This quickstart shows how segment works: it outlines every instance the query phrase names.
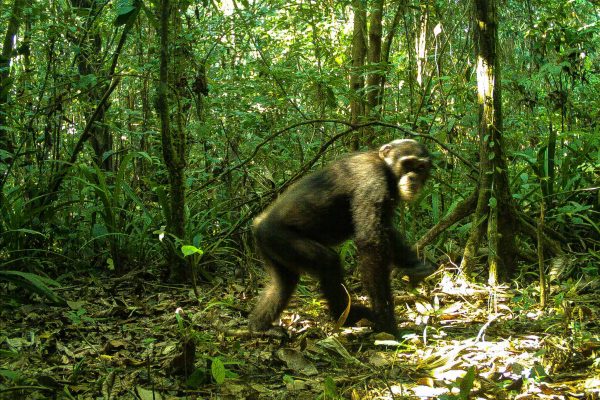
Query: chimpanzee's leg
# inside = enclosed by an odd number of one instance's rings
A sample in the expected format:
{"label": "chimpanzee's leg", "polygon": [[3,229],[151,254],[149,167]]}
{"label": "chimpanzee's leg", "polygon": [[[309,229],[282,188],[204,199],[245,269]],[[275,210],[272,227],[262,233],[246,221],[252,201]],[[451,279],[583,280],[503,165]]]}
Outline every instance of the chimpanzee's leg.
{"label": "chimpanzee's leg", "polygon": [[[279,224],[271,223],[267,220],[262,220],[255,224],[254,232],[257,244],[264,259],[271,276],[271,280],[250,317],[250,328],[258,330],[268,329],[273,321],[277,318],[288,302],[298,281],[299,274],[304,272],[314,276],[319,280],[324,296],[327,301],[332,317],[336,319],[340,317],[347,305],[347,294],[343,287],[343,273],[338,254],[328,247],[314,240],[304,237],[293,230]],[[352,324],[363,318],[371,318],[371,313],[368,308],[358,305],[351,308],[346,324]]]}
{"label": "chimpanzee's leg", "polygon": [[299,274],[293,272],[274,262],[265,256],[265,264],[270,276],[270,280],[261,295],[256,305],[249,318],[249,326],[251,330],[258,331],[263,331],[269,329],[287,305],[299,281]]}
{"label": "chimpanzee's leg", "polygon": [[[348,304],[349,296],[347,292],[344,288],[343,271],[338,254],[329,249],[329,256],[326,262],[327,268],[321,268],[313,273],[318,277],[323,294],[328,303],[330,313],[333,319],[337,321],[345,310]],[[346,326],[351,326],[363,318],[373,321],[373,314],[367,306],[351,304],[350,310],[344,324]]]}
{"label": "chimpanzee's leg", "polygon": [[371,244],[366,244],[359,241],[357,244],[362,281],[370,297],[373,315],[372,321],[375,323],[375,330],[396,334],[398,333],[394,312],[394,301],[393,301],[390,278],[389,250],[384,247],[378,247]]}

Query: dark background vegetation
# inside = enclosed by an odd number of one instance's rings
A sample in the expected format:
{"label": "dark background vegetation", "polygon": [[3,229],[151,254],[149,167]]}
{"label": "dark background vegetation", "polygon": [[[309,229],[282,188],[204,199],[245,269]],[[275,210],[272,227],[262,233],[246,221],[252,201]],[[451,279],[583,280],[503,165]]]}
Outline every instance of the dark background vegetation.
{"label": "dark background vegetation", "polygon": [[[282,190],[304,174],[350,151],[373,148],[397,137],[414,137],[426,144],[434,156],[435,171],[418,204],[400,209],[398,225],[412,244],[418,242],[420,253],[447,273],[466,277],[468,282],[511,283],[516,298],[542,304],[557,319],[580,315],[579,333],[598,329],[591,316],[598,316],[600,248],[600,57],[599,6],[596,1],[325,1],[0,0],[0,32],[3,42],[0,57],[0,290],[3,318],[21,316],[24,305],[46,303],[56,311],[69,306],[71,324],[85,323],[78,300],[107,295],[113,290],[98,283],[106,278],[139,294],[142,281],[194,286],[195,298],[207,298],[214,288],[237,284],[234,305],[241,325],[259,286],[262,270],[254,252],[248,223]],[[487,9],[498,34],[493,39],[494,117],[486,126],[482,102],[478,98],[478,60],[484,52],[476,16]],[[16,376],[15,360],[23,349],[9,340],[30,335],[18,319],[0,329],[0,390],[29,383],[27,374]],[[205,381],[220,384],[220,358],[212,351]],[[56,387],[38,379],[41,394],[65,386],[54,376]],[[342,247],[343,258],[354,268],[352,243]],[[325,379],[324,394],[336,397],[335,383]],[[573,339],[574,324],[566,323],[564,335]],[[598,333],[585,340],[597,351]],[[590,294],[597,296],[583,305],[579,300]],[[154,292],[175,290],[156,286]]]}

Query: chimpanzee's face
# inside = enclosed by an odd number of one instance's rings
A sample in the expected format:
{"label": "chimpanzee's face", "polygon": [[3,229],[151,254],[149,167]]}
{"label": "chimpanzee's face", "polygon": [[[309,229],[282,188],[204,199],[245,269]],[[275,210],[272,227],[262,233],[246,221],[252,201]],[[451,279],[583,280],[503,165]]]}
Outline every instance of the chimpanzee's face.
{"label": "chimpanzee's face", "polygon": [[380,158],[385,161],[397,180],[400,199],[404,201],[414,201],[422,189],[429,175],[431,164],[429,154],[426,148],[417,142],[411,139],[396,140],[382,146],[379,151]]}

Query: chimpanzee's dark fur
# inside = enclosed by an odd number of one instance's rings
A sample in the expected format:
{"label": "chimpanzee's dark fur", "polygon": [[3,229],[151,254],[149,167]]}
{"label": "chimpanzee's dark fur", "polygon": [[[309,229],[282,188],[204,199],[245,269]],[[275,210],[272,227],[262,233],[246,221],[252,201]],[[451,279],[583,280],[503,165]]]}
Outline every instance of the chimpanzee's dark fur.
{"label": "chimpanzee's dark fur", "polygon": [[422,188],[429,174],[430,164],[428,151],[416,141],[406,139],[391,142],[374,151],[354,154],[335,162],[295,183],[255,220],[253,226],[256,242],[271,278],[250,317],[250,329],[267,331],[285,308],[297,285],[301,273],[311,274],[318,279],[332,316],[337,319],[347,306],[347,295],[343,287],[343,273],[338,254],[331,247],[353,237],[357,247],[362,280],[371,302],[371,308],[353,304],[346,322],[348,326],[365,317],[375,323],[375,330],[397,333],[390,283],[390,274],[392,265],[407,269],[407,274],[422,277],[434,271],[419,261],[415,254],[392,225],[394,210],[400,200],[412,200]]}

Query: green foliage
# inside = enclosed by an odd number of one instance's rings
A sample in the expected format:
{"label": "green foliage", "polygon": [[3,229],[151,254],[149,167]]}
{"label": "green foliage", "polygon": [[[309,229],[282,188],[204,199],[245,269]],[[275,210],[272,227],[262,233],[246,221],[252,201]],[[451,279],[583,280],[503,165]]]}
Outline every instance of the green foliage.
{"label": "green foliage", "polygon": [[0,369],[0,375],[3,379],[3,380],[14,383],[16,385],[18,385],[23,382],[23,377],[21,373],[20,372],[6,369]]}
{"label": "green foliage", "polygon": [[186,382],[187,387],[198,389],[212,380],[216,385],[223,385],[227,379],[233,379],[239,377],[236,373],[228,369],[226,365],[231,364],[237,364],[234,362],[223,362],[218,356],[208,359],[210,369],[198,368],[190,375]]}
{"label": "green foliage", "polygon": [[458,387],[460,393],[456,394],[445,394],[439,396],[440,400],[467,400],[471,398],[470,393],[473,388],[475,379],[477,375],[477,369],[473,366],[468,368],[466,374],[462,378],[458,378],[456,382],[451,385],[451,387]]}
{"label": "green foliage", "polygon": [[317,395],[317,399],[322,400],[331,400],[339,399],[343,398],[339,395],[335,382],[332,377],[328,376],[323,380],[323,393],[318,396]]}
{"label": "green foliage", "polygon": [[65,314],[68,319],[70,320],[73,325],[82,325],[85,323],[90,323],[92,324],[96,322],[95,319],[92,318],[86,315],[87,313],[86,309],[80,308],[82,309],[72,310],[74,311],[69,311]]}
{"label": "green foliage", "polygon": [[122,25],[132,23],[135,19],[141,7],[141,0],[118,0],[116,6],[116,10],[117,16],[115,20],[115,25],[119,26]]}
{"label": "green foliage", "polygon": [[[152,232],[169,229],[169,179],[163,160],[160,121],[155,111],[159,63],[157,2],[122,0],[88,8],[66,2],[58,7],[47,2],[29,3],[19,26],[16,53],[10,60],[10,75],[1,85],[7,101],[0,104],[0,124],[12,146],[0,149],[0,268],[61,275],[73,268],[97,268],[121,274],[140,265],[153,270],[166,263],[165,248],[180,249],[184,242],[204,251],[188,256],[208,280],[219,269],[233,270],[251,261],[248,222],[289,184],[303,174],[349,151],[352,140],[344,125],[323,120],[350,120],[349,103],[358,96],[349,87],[348,76],[352,69],[352,5],[342,2],[237,2],[233,9],[220,2],[178,2],[178,14],[186,22],[172,27],[170,38],[175,61],[171,73],[176,83],[169,87],[171,124],[185,134],[185,234],[181,237],[165,236],[165,247]],[[507,2],[501,11],[500,34],[504,128],[502,147],[507,160],[515,206],[529,218],[537,218],[542,200],[547,206],[546,226],[562,235],[571,248],[583,254],[597,249],[600,202],[597,187],[600,169],[598,49],[600,45],[595,6],[588,1],[539,3]],[[385,74],[381,119],[431,136],[435,141],[426,140],[439,166],[418,205],[402,211],[399,223],[411,243],[450,213],[473,189],[478,179],[471,166],[460,161],[456,154],[476,166],[479,145],[475,135],[478,122],[469,17],[456,19],[456,15],[469,15],[469,3],[440,1],[429,18],[441,31],[427,37],[421,83],[416,81],[417,63],[414,45],[420,18],[427,8],[409,7],[403,11],[389,51],[389,63],[375,63],[358,71],[365,78],[374,70]],[[464,244],[471,221],[463,220],[448,229],[428,252],[431,259],[444,258],[450,242],[458,249]],[[377,127],[359,134],[374,137],[373,146],[400,135],[397,131]],[[102,108],[97,106],[117,76],[121,80]],[[355,263],[351,243],[341,247],[346,262]],[[384,13],[384,36],[393,22],[392,7]],[[6,33],[9,11],[0,14],[0,32]],[[489,207],[496,207],[497,198],[490,198]],[[64,169],[68,172],[53,186]]]}
{"label": "green foliage", "polygon": [[24,289],[31,291],[48,300],[53,303],[61,305],[65,304],[65,300],[56,294],[49,286],[60,287],[59,283],[49,278],[40,276],[35,274],[17,271],[0,271],[0,280],[4,280]]}
{"label": "green foliage", "polygon": [[189,245],[183,245],[181,249],[184,256],[185,257],[197,254],[197,255],[201,256],[204,252],[200,249],[197,248],[197,247]]}
{"label": "green foliage", "polygon": [[476,368],[472,365],[467,371],[467,372],[460,382],[459,388],[460,390],[459,398],[462,400],[468,400],[470,396],[470,393],[473,387],[474,382],[477,372]]}
{"label": "green foliage", "polygon": [[211,366],[211,373],[214,380],[218,385],[220,385],[224,383],[226,375],[226,370],[224,365],[222,361],[217,357],[216,357],[212,359]]}

